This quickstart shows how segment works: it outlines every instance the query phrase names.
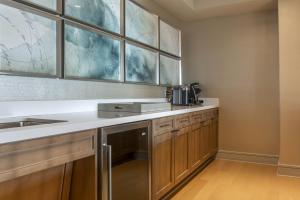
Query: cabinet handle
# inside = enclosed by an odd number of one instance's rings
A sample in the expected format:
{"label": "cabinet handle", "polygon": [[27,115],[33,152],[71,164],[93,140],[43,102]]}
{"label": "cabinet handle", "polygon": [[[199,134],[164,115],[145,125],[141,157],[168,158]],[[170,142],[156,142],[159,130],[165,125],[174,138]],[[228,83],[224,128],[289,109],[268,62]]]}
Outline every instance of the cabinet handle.
{"label": "cabinet handle", "polygon": [[173,130],[170,132],[175,133],[176,133],[180,131],[179,129],[175,129],[177,130]]}
{"label": "cabinet handle", "polygon": [[188,120],[186,119],[178,121],[181,123],[188,122]]}
{"label": "cabinet handle", "polygon": [[110,200],[112,200],[112,149],[111,145],[103,144],[103,147],[107,149],[107,166],[108,182],[108,195],[107,199]]}
{"label": "cabinet handle", "polygon": [[107,145],[108,149],[108,169],[109,185],[109,200],[112,200],[112,150],[111,145]]}
{"label": "cabinet handle", "polygon": [[166,124],[164,125],[160,125],[160,129],[161,128],[169,127],[170,125],[171,124]]}

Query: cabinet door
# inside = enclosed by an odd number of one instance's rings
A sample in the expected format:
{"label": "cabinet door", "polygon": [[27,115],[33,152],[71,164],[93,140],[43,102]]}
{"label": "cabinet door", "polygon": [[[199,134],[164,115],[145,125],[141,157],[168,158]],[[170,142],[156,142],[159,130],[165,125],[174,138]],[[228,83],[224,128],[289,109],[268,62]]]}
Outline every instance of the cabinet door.
{"label": "cabinet door", "polygon": [[213,155],[217,153],[218,149],[218,120],[219,119],[215,118],[212,121],[211,125],[210,142],[210,151],[211,155]]}
{"label": "cabinet door", "polygon": [[173,187],[174,183],[174,175],[173,168],[174,164],[173,149],[173,143],[172,134],[171,132],[167,132],[160,135],[154,136],[153,141],[153,156],[152,163],[153,167],[152,169],[153,193],[153,197],[154,199],[158,199],[160,198],[168,192]]}
{"label": "cabinet door", "polygon": [[201,149],[202,159],[203,161],[209,158],[210,154],[210,141],[211,125],[211,120],[209,120],[204,122],[203,121],[201,128]]}
{"label": "cabinet door", "polygon": [[65,165],[60,165],[62,166],[55,167],[28,175],[20,177],[4,182],[0,183],[0,199],[3,200],[61,200],[62,194],[62,188],[64,176],[65,169]]}
{"label": "cabinet door", "polygon": [[192,125],[189,134],[189,166],[192,172],[194,170],[199,166],[200,166],[202,160],[201,147],[201,138],[202,140],[201,133],[201,124],[199,123],[197,124]]}
{"label": "cabinet door", "polygon": [[[70,182],[70,186],[69,193],[67,197],[62,199],[75,200],[96,200],[96,190],[95,192],[96,186],[96,165],[95,156],[91,156],[86,158],[75,161],[71,164],[70,165],[71,169]],[[63,184],[67,183],[66,179]],[[68,170],[66,170],[66,173],[68,173]],[[66,192],[63,193],[66,194]],[[68,163],[67,166],[68,168]]]}
{"label": "cabinet door", "polygon": [[175,184],[176,184],[183,180],[189,173],[188,150],[189,152],[189,143],[188,139],[189,127],[187,127],[181,129],[174,134],[174,166]]}

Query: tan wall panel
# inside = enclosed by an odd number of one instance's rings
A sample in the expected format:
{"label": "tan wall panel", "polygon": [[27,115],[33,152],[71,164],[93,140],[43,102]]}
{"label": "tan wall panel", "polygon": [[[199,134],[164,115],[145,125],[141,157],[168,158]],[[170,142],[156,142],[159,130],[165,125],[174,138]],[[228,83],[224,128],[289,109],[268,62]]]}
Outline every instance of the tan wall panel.
{"label": "tan wall panel", "polygon": [[280,163],[287,165],[296,165],[300,166],[300,122],[299,124],[300,116],[300,74],[300,25],[299,21],[300,17],[300,0],[279,0],[279,23],[280,57],[280,127],[281,125],[280,134]]}
{"label": "tan wall panel", "polygon": [[188,25],[183,29],[184,37],[183,45],[184,65],[184,82],[199,81],[203,89],[203,96],[208,97],[219,97],[221,105],[220,112],[220,135],[219,142],[221,150],[273,155],[278,155],[279,151],[279,93],[278,40],[277,12],[272,11],[243,15],[210,19]]}

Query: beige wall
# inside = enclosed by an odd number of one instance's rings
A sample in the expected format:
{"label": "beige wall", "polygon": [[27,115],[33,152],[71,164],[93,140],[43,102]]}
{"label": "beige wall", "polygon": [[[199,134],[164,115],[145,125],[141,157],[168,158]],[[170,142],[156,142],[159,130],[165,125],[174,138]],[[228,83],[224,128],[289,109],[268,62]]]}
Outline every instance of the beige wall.
{"label": "beige wall", "polygon": [[280,52],[280,128],[280,164],[289,165],[298,165],[300,168],[300,87],[300,20],[300,0],[279,0],[279,30]]}
{"label": "beige wall", "polygon": [[220,149],[230,151],[264,154],[278,155],[279,151],[279,119],[278,46],[277,13],[272,11],[258,13],[210,19],[188,25],[183,29],[184,35],[184,46],[183,51],[184,61],[184,81],[200,81],[203,89],[203,96],[210,97],[219,97],[221,105],[220,114]]}

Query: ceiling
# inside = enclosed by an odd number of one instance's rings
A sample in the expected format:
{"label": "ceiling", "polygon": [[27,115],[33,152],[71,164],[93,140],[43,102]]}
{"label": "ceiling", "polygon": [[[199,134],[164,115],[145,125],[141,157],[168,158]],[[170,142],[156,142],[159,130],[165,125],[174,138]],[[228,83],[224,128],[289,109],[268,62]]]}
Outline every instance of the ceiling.
{"label": "ceiling", "polygon": [[162,7],[168,11],[179,19],[183,21],[195,21],[200,20],[206,18],[221,16],[225,16],[241,14],[248,13],[265,10],[273,10],[277,9],[277,0],[153,0],[157,3]]}

